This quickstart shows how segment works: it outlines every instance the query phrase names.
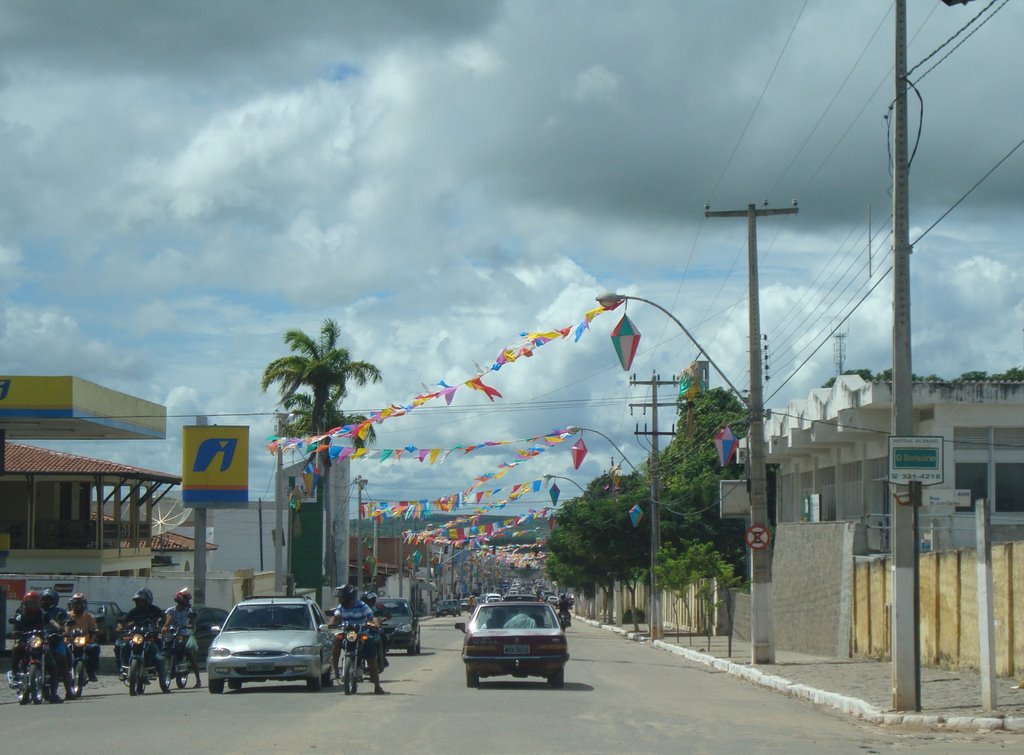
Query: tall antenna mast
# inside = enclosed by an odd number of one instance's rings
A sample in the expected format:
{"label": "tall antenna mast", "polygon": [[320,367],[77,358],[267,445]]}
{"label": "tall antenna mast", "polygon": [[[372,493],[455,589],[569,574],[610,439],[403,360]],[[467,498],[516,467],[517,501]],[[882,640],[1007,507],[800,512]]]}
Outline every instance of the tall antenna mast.
{"label": "tall antenna mast", "polygon": [[834,357],[837,376],[843,374],[846,355],[846,349],[845,340],[848,335],[844,332],[838,332],[834,337],[835,341],[834,346]]}

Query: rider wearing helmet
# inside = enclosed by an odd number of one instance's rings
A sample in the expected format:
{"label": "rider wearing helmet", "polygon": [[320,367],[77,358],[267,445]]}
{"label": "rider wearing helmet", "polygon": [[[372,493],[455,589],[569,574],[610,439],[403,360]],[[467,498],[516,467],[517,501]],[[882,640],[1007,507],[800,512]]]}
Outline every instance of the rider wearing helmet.
{"label": "rider wearing helmet", "polygon": [[[383,623],[391,618],[391,614],[386,609],[380,608],[376,605],[378,596],[375,592],[365,592],[360,600],[372,609],[379,625],[383,625]],[[382,630],[379,635],[380,642],[378,644],[378,666],[382,670],[390,665],[386,655],[388,638]]]}
{"label": "rider wearing helmet", "polygon": [[[119,635],[115,643],[115,654],[119,661],[120,665],[124,670],[129,664],[127,655],[128,647],[120,635],[126,625],[135,623],[142,624],[161,624],[164,619],[164,611],[153,604],[153,595],[150,589],[144,587],[136,591],[132,597],[134,608],[130,609],[125,615],[121,616],[115,629]],[[155,664],[162,675],[162,667],[163,657],[158,643],[150,643],[145,660],[147,665]]]}
{"label": "rider wearing helmet", "polygon": [[[26,632],[36,630],[59,629],[49,618],[46,612],[42,610],[40,593],[34,590],[25,593],[20,607],[13,620],[13,628],[15,632]],[[12,663],[9,683],[13,683],[20,670],[27,649],[23,641],[16,641],[12,649]],[[52,696],[50,702],[62,702],[59,696]],[[53,662],[52,653],[46,656]],[[48,696],[51,691],[47,690]]]}
{"label": "rider wearing helmet", "polygon": [[63,680],[66,693],[66,699],[71,699],[71,693],[72,683],[66,642],[63,637],[64,628],[68,620],[68,613],[59,606],[60,596],[53,588],[46,588],[40,592],[41,609],[53,625],[59,629],[61,634],[51,642],[52,653],[57,666],[58,674],[53,676],[51,691],[51,699],[57,698],[58,677]]}
{"label": "rider wearing helmet", "polygon": [[93,682],[97,681],[96,674],[99,662],[100,649],[97,639],[99,633],[98,626],[94,617],[87,609],[88,605],[85,595],[77,591],[69,600],[69,623],[67,627],[68,634],[76,629],[82,629],[86,634],[88,644],[85,647],[85,653],[86,669],[89,681]]}
{"label": "rider wearing helmet", "polygon": [[184,647],[185,653],[190,662],[191,668],[195,675],[195,680],[194,688],[201,688],[202,684],[198,668],[197,655],[198,646],[194,634],[196,612],[191,608],[192,596],[186,587],[176,593],[174,600],[175,605],[165,611],[165,619],[162,631],[167,632],[174,626],[178,635],[188,635]]}
{"label": "rider wearing helmet", "polygon": [[[359,592],[350,583],[337,588],[333,593],[340,601],[330,621],[330,626],[343,626],[347,623],[379,625],[379,620],[375,618],[373,609],[357,598]],[[387,694],[380,684],[378,656],[378,652],[374,647],[366,650],[366,658],[374,688],[374,694]],[[336,641],[333,651],[333,667],[337,668],[341,647]]]}

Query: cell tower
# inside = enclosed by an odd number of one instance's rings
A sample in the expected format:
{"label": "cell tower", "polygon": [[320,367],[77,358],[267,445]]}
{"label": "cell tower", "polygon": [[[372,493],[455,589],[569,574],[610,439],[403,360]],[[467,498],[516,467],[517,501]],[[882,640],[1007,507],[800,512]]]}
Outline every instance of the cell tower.
{"label": "cell tower", "polygon": [[846,356],[846,347],[845,340],[848,334],[844,332],[838,332],[834,337],[834,358],[837,376],[843,374]]}

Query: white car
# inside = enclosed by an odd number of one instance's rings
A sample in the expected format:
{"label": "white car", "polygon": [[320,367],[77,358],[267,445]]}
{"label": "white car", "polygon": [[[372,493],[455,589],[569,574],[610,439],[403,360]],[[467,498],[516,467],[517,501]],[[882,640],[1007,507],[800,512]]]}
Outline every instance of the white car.
{"label": "white car", "polygon": [[488,603],[499,602],[503,599],[499,593],[489,593],[484,596],[482,603]]}

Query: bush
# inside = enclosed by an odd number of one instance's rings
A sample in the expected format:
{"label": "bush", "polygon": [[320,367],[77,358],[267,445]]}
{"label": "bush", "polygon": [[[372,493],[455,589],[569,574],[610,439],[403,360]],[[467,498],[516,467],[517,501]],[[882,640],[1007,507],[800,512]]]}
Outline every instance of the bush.
{"label": "bush", "polygon": [[645,623],[645,613],[643,609],[635,609],[636,617],[634,620],[634,609],[630,608],[625,610],[623,617],[623,623]]}

